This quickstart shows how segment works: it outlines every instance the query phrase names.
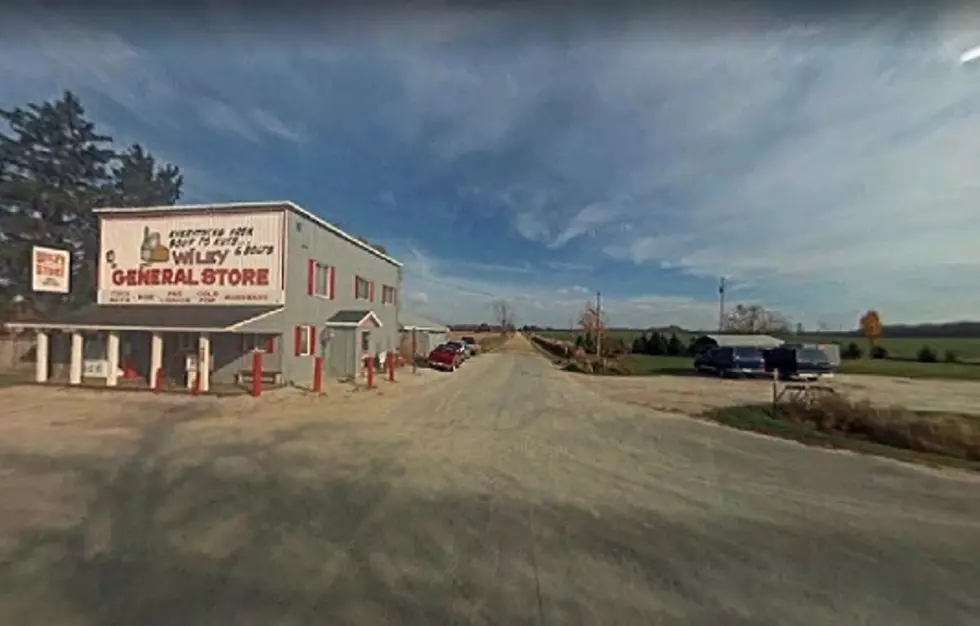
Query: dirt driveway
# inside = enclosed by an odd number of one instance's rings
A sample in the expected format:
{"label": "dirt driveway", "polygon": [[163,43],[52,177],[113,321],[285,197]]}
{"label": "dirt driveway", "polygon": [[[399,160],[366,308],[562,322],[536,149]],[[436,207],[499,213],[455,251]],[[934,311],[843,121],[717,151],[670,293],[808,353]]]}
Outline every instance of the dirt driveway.
{"label": "dirt driveway", "polygon": [[[772,393],[771,381],[755,380],[734,380],[692,376],[599,377],[579,374],[568,374],[577,383],[595,392],[623,401],[659,410],[695,415],[707,409],[732,405],[770,402]],[[913,409],[980,415],[980,382],[964,381],[918,380],[877,376],[839,375],[828,384],[849,398],[869,401],[880,406],[902,406]]]}
{"label": "dirt driveway", "polygon": [[980,577],[980,479],[960,473],[932,471],[873,458],[812,449],[607,400],[556,370],[517,338],[499,352],[480,356],[458,370],[382,396],[323,399],[282,395],[260,406],[243,399],[225,403],[141,396],[98,406],[79,391],[31,402],[21,389],[0,391],[0,534],[0,623],[21,625],[414,624],[799,624],[968,625],[980,611],[975,584]]}

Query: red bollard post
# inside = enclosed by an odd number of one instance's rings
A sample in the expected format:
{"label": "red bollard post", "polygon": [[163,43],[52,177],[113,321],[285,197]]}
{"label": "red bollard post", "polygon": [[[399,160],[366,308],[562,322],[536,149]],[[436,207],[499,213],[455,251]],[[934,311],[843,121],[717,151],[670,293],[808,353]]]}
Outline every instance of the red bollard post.
{"label": "red bollard post", "polygon": [[373,359],[369,356],[364,357],[364,363],[366,370],[367,387],[370,389],[374,387],[374,374]]}
{"label": "red bollard post", "polygon": [[252,366],[252,376],[251,397],[260,397],[262,390],[262,374],[263,370],[262,365],[262,352],[257,350],[253,351]]}
{"label": "red bollard post", "polygon": [[164,375],[164,371],[162,367],[159,367],[154,374],[153,391],[160,393],[163,389]]}
{"label": "red bollard post", "polygon": [[313,387],[313,391],[317,393],[322,392],[323,380],[323,359],[320,355],[314,358]]}
{"label": "red bollard post", "polygon": [[390,351],[386,357],[389,381],[395,382],[396,359],[396,355]]}
{"label": "red bollard post", "polygon": [[192,394],[196,396],[196,395],[200,395],[201,390],[200,389],[200,373],[196,371],[192,387]]}

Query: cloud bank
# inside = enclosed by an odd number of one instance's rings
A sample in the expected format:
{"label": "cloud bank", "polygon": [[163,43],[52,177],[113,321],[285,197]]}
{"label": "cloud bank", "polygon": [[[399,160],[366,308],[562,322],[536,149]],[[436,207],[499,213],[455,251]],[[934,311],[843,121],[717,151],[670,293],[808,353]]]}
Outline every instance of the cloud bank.
{"label": "cloud bank", "polygon": [[[728,276],[734,296],[764,302],[808,324],[852,325],[863,308],[880,308],[888,322],[976,318],[980,309],[980,258],[976,244],[980,118],[980,64],[960,64],[960,54],[980,43],[978,11],[930,5],[910,11],[764,18],[746,12],[742,20],[691,16],[679,24],[644,12],[633,19],[598,19],[593,13],[548,21],[506,12],[429,12],[414,21],[331,13],[266,24],[222,12],[211,16],[220,29],[209,38],[178,21],[139,38],[108,23],[84,24],[52,15],[26,23],[0,49],[6,103],[42,98],[69,86],[98,97],[98,117],[122,135],[143,138],[190,171],[191,193],[211,196],[290,197],[388,241],[406,255],[408,288],[428,314],[445,319],[480,319],[492,297],[509,297],[527,322],[565,324],[587,292],[604,291],[614,323],[712,325],[716,317],[716,278]],[[225,147],[203,149],[193,132]]]}

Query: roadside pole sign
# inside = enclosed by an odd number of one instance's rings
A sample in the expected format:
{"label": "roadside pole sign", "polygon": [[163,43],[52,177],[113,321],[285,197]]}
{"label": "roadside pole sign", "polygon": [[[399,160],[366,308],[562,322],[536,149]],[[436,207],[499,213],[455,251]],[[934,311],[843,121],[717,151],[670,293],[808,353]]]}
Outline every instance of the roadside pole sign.
{"label": "roadside pole sign", "polygon": [[32,251],[32,288],[34,292],[42,292],[66,294],[70,292],[70,256],[69,251],[38,246],[33,246]]}

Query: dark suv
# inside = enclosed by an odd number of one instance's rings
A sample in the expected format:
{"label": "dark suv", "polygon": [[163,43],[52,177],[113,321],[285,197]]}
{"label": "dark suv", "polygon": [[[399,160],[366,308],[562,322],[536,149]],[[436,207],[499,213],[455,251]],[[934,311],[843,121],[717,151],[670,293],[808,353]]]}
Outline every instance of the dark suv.
{"label": "dark suv", "polygon": [[709,373],[721,376],[766,376],[763,349],[754,347],[716,347],[711,348],[697,356],[694,361],[694,368],[701,373]]}

